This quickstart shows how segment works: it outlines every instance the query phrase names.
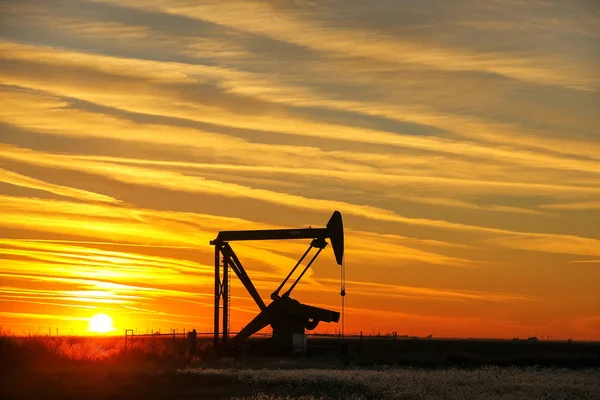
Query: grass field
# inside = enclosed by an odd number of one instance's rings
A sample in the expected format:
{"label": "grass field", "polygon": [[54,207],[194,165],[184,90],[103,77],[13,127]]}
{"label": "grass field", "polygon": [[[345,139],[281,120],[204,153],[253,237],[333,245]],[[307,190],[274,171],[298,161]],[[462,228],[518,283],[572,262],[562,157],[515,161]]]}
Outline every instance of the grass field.
{"label": "grass field", "polygon": [[442,367],[426,368],[390,366],[359,366],[325,358],[287,359],[272,358],[260,359],[248,359],[189,357],[185,354],[185,347],[167,338],[139,340],[127,349],[122,338],[84,338],[14,337],[0,337],[0,399],[147,399],[162,398],[185,399],[448,399],[600,399],[600,368],[565,368],[490,366],[471,368]]}
{"label": "grass field", "polygon": [[86,366],[40,369],[2,374],[0,397],[6,399],[142,399],[162,398],[183,399],[438,399],[600,399],[600,371],[593,369],[572,370],[505,367],[485,367],[474,369],[449,369],[431,370],[404,368],[376,369],[290,369],[191,368],[155,370],[143,368],[127,370],[109,365]]}
{"label": "grass field", "polygon": [[600,399],[600,371],[591,369],[577,370],[503,367],[484,367],[475,369],[453,369],[429,370],[405,368],[373,369],[261,369],[257,370],[231,369],[207,369],[189,368],[177,372],[193,379],[201,377],[211,381],[227,383],[233,386],[249,388],[254,393],[245,397],[255,399],[281,399],[294,398],[317,399],[529,399]]}

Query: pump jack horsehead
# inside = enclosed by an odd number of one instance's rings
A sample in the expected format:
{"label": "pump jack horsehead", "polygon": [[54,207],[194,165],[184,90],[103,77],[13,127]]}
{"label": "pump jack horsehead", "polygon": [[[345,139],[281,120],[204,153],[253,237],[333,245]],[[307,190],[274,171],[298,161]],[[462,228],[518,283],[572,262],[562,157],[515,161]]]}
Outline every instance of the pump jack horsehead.
{"label": "pump jack horsehead", "polygon": [[[232,231],[222,231],[209,243],[215,247],[214,346],[239,345],[252,335],[269,325],[272,327],[274,343],[291,346],[293,335],[315,329],[320,322],[338,322],[340,317],[338,312],[303,304],[289,297],[291,292],[323,249],[328,245],[326,239],[330,239],[337,264],[343,268],[344,238],[342,217],[340,211],[334,211],[325,228]],[[235,241],[266,240],[289,240],[291,239],[312,239],[308,248],[279,286],[271,295],[271,303],[267,306],[256,289],[230,244]],[[229,269],[233,270],[261,311],[236,335],[229,341]],[[287,291],[280,295],[281,291],[292,275],[313,248],[318,249]],[[222,336],[220,341],[219,332],[220,309],[222,312]],[[345,289],[342,285],[341,295],[345,296]]]}

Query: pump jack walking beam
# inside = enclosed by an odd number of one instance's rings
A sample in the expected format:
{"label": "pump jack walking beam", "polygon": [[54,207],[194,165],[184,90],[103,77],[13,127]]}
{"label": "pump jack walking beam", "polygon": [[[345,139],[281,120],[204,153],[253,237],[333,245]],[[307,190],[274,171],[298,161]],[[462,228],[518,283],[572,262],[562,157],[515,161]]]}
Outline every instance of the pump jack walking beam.
{"label": "pump jack walking beam", "polygon": [[[286,324],[276,322],[283,318],[306,321],[305,326],[309,329],[314,329],[319,321],[330,322],[337,322],[339,318],[339,313],[302,304],[289,298],[291,292],[320,253],[327,245],[326,239],[330,239],[337,263],[341,266],[343,261],[344,245],[343,225],[340,211],[335,211],[327,224],[326,228],[233,231],[222,231],[209,243],[215,246],[214,330],[214,344],[216,348],[219,344],[221,304],[222,302],[222,334],[221,345],[228,345],[229,299],[229,269],[233,270],[261,311],[233,340],[238,343],[270,324],[275,328],[274,324],[281,326]],[[263,301],[239,259],[228,243],[234,241],[267,240],[289,240],[292,239],[313,239],[309,247],[281,284],[271,295],[272,303],[267,306]],[[292,285],[283,295],[279,296],[281,290],[313,247],[319,249]]]}

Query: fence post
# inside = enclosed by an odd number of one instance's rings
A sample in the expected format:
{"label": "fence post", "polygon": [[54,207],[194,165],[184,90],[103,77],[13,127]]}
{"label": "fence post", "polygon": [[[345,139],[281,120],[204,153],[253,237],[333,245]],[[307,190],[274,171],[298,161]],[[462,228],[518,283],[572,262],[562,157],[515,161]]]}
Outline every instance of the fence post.
{"label": "fence post", "polygon": [[124,350],[125,354],[127,354],[128,348],[128,336],[130,336],[131,337],[130,342],[130,346],[132,349],[133,345],[133,336],[134,332],[133,329],[126,329],[125,332],[125,337]]}
{"label": "fence post", "polygon": [[187,341],[188,339],[188,352],[189,356],[193,356],[195,355],[197,334],[196,329],[191,330],[193,331],[188,332]]}
{"label": "fence post", "polygon": [[358,353],[358,359],[360,362],[362,350],[363,338],[363,333],[361,329],[360,334],[359,346]]}

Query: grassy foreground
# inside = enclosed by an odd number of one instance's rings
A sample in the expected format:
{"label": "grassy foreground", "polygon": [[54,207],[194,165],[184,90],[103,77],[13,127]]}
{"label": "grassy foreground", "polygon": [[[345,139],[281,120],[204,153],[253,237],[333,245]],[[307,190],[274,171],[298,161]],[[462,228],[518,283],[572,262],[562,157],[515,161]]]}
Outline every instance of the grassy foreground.
{"label": "grassy foreground", "polygon": [[329,369],[294,369],[280,370],[274,369],[252,370],[186,369],[177,373],[199,377],[205,377],[232,383],[237,386],[249,387],[256,393],[243,398],[252,399],[286,399],[290,398],[315,399],[571,399],[600,399],[600,373],[596,370],[585,370],[573,371],[558,369],[510,368],[486,367],[472,370],[458,369],[428,370],[406,368],[333,370]]}
{"label": "grassy foreground", "polygon": [[593,369],[574,370],[503,367],[486,367],[474,369],[452,369],[430,370],[403,368],[377,369],[246,369],[230,368],[224,369],[193,367],[156,371],[140,369],[133,371],[102,365],[95,365],[86,367],[20,371],[2,375],[0,397],[4,399],[146,399],[150,398],[191,399],[359,399],[600,399],[600,371]]}
{"label": "grassy foreground", "polygon": [[402,367],[376,367],[362,368],[346,366],[327,359],[310,360],[247,359],[243,361],[228,359],[207,360],[187,357],[172,341],[146,341],[127,347],[118,338],[109,345],[102,345],[103,341],[41,337],[20,338],[5,336],[0,338],[0,399],[153,399],[158,398],[183,399],[355,399],[600,399],[600,368],[582,368],[576,369],[524,367],[437,368],[425,369]]}

